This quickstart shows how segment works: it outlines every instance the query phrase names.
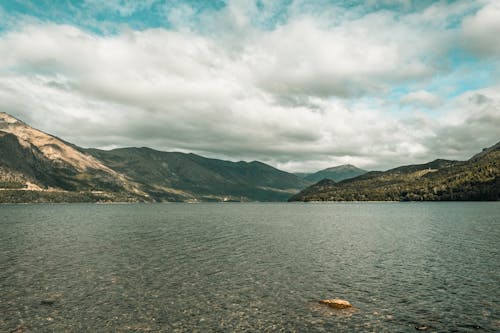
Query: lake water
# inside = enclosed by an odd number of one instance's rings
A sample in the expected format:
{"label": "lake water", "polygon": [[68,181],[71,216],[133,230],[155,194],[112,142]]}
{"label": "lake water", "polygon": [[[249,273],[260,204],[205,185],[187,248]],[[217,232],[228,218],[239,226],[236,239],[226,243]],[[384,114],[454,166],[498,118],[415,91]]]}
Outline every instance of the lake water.
{"label": "lake water", "polygon": [[[226,204],[34,205],[0,205],[0,332],[234,332],[288,331],[293,332],[415,332],[417,327],[426,331],[485,332],[500,331],[500,203],[356,203],[298,204],[230,203]],[[316,301],[336,297],[351,301],[354,310],[331,310]]]}

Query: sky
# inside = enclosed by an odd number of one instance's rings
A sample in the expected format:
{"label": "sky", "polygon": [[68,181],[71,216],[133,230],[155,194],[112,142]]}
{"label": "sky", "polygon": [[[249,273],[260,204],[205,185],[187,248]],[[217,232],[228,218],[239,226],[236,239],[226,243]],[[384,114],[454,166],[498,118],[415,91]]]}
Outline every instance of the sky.
{"label": "sky", "polygon": [[421,0],[246,0],[183,1],[165,0],[36,0],[0,0],[0,109],[40,129],[81,146],[108,149],[133,146],[196,153],[209,157],[233,160],[259,160],[289,172],[308,172],[347,163],[371,170],[383,170],[401,165],[427,162],[439,158],[464,160],[500,140],[500,0],[435,1]]}

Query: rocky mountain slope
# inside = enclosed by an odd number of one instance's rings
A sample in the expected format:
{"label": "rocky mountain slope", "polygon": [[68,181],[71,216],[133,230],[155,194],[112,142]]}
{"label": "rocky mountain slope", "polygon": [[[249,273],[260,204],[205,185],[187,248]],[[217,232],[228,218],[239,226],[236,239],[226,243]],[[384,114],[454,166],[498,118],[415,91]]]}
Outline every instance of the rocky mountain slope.
{"label": "rocky mountain slope", "polygon": [[68,201],[118,200],[122,201],[147,199],[147,194],[140,191],[134,183],[119,173],[111,169],[95,158],[82,152],[78,148],[60,139],[33,128],[21,121],[5,113],[0,113],[0,202],[15,202],[46,201],[61,201],[66,196]]}
{"label": "rocky mountain slope", "polygon": [[309,187],[289,199],[289,201],[408,201],[467,200],[499,200],[500,194],[500,142],[495,145],[484,150],[467,161],[460,161],[436,160],[427,164],[403,166],[383,172],[369,172],[363,175],[336,183],[330,180],[324,180]]}
{"label": "rocky mountain slope", "polygon": [[294,175],[281,171],[259,162],[233,162],[210,159],[191,154],[161,152],[146,148],[127,148],[108,151],[81,148],[38,130],[5,113],[0,113],[0,202],[40,202],[97,201],[230,201],[234,200],[285,201],[289,196],[310,184]]}
{"label": "rocky mountain slope", "polygon": [[317,172],[309,174],[300,174],[301,178],[314,183],[324,179],[329,179],[338,182],[347,179],[356,177],[366,173],[367,171],[356,167],[350,164],[342,165],[321,170]]}

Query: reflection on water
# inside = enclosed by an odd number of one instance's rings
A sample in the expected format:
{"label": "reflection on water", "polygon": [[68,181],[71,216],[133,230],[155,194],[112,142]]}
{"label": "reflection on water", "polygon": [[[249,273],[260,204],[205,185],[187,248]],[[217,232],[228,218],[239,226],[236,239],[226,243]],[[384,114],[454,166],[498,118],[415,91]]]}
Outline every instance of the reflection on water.
{"label": "reflection on water", "polygon": [[[491,332],[500,331],[500,205],[496,203],[418,203],[230,204],[39,205],[0,205],[0,332],[39,332],[90,331],[144,332],[151,331],[185,332],[198,331],[303,331],[326,332],[336,331],[413,332],[418,328],[426,331]],[[317,300],[336,297],[349,300],[355,308],[339,311],[318,304]]]}

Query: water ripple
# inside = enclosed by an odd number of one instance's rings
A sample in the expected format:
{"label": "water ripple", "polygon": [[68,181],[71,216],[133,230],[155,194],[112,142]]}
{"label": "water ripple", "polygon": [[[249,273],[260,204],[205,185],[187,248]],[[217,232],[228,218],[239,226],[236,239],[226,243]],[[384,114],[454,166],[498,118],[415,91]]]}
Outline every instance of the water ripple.
{"label": "water ripple", "polygon": [[[326,332],[337,331],[414,332],[418,329],[434,332],[495,332],[500,330],[500,227],[500,205],[496,203],[346,204],[240,204],[74,205],[5,205],[0,208],[0,331],[53,332],[82,331],[141,332],[256,332]],[[318,304],[316,300],[336,297],[348,299],[356,307],[351,311],[335,311]]]}

